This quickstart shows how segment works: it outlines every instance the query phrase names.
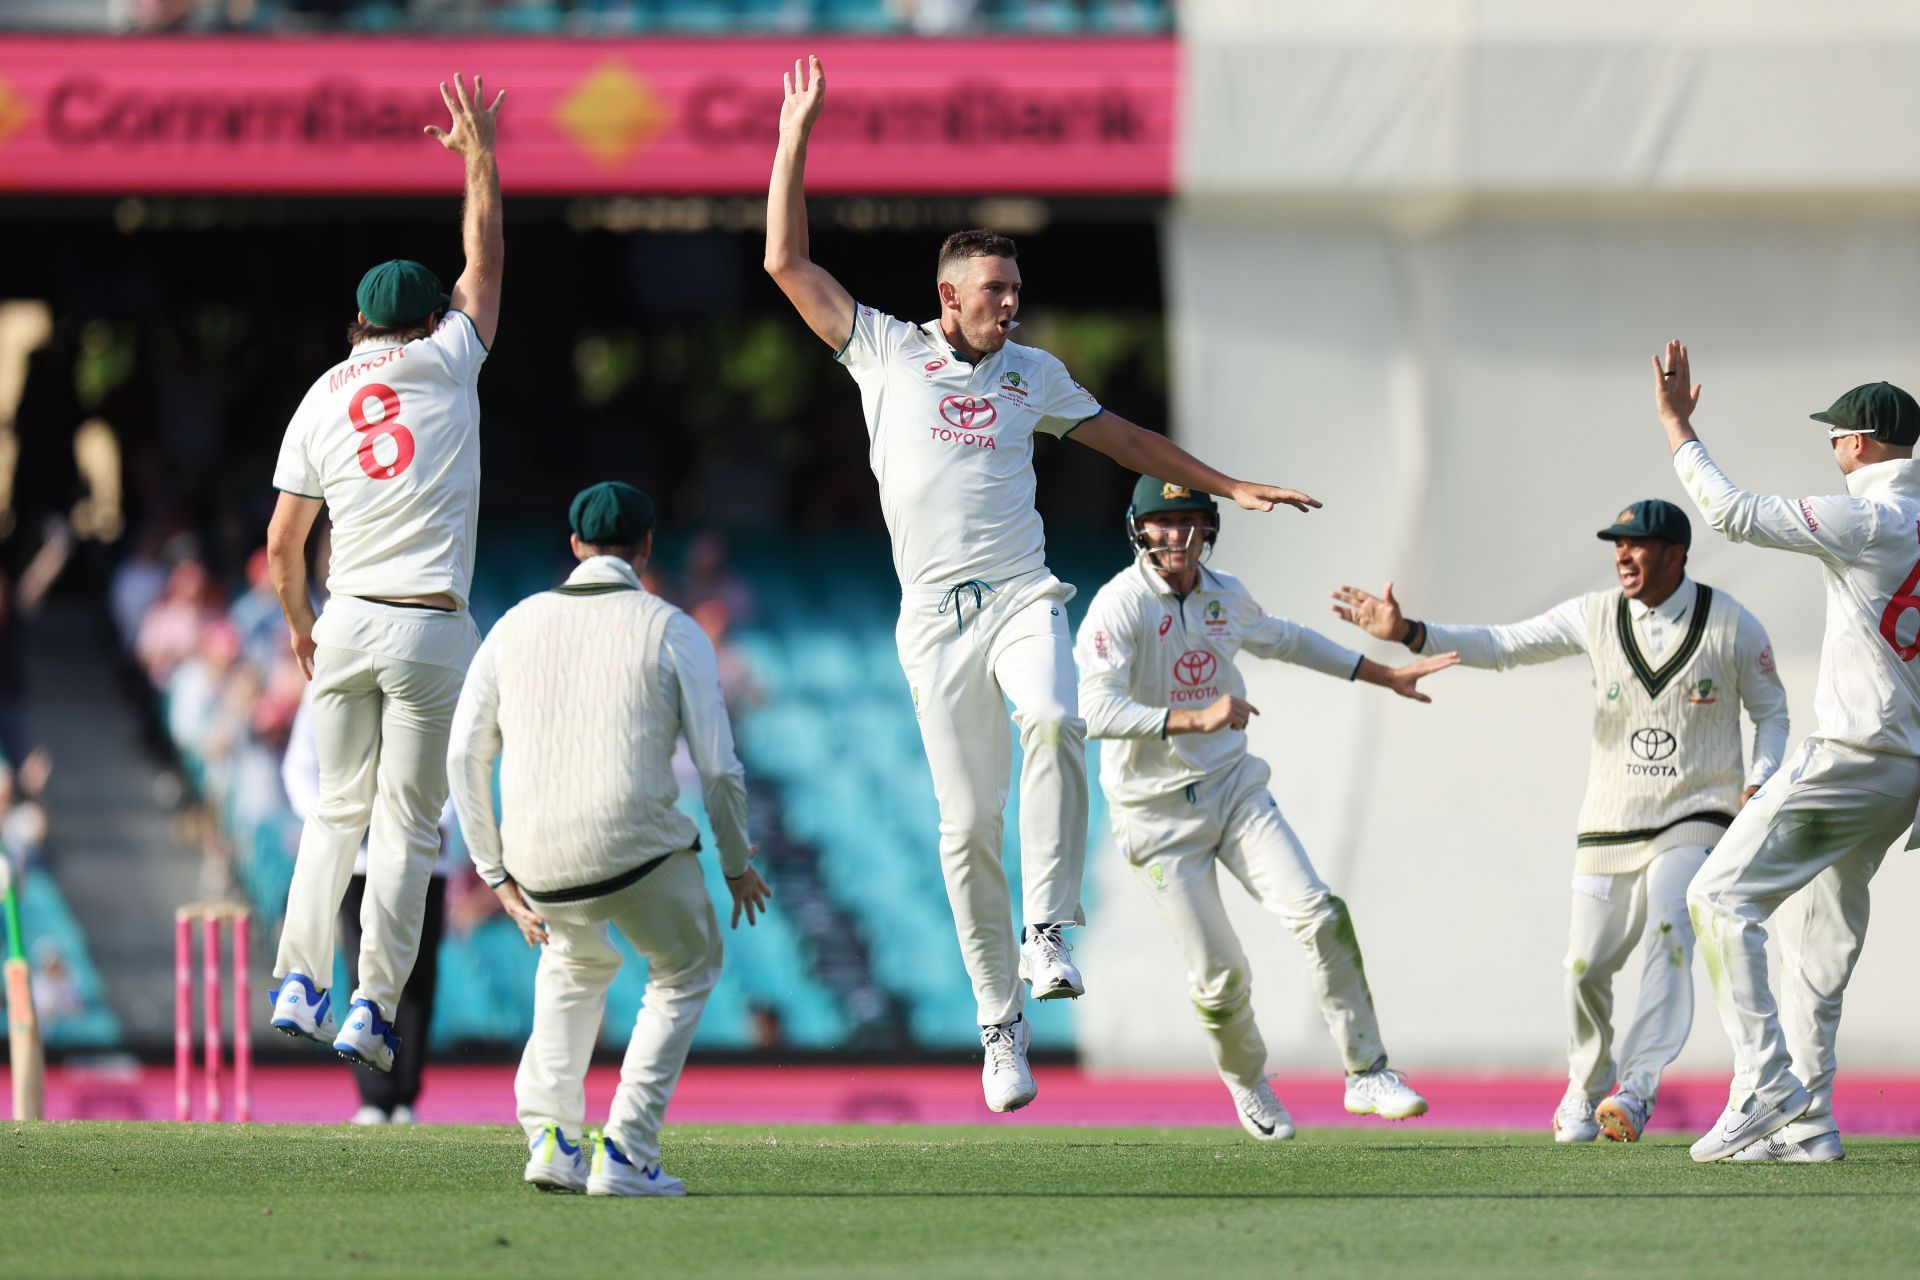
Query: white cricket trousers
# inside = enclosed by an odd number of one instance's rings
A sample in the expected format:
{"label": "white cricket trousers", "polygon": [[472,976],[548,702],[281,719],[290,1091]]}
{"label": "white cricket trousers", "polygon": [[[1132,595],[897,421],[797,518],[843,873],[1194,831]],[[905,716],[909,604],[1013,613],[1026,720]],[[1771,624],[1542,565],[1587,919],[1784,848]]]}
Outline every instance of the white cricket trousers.
{"label": "white cricket trousers", "polygon": [[1044,571],[994,587],[905,588],[896,637],[899,656],[912,693],[940,814],[939,853],[962,956],[976,997],[978,1023],[984,1026],[1010,1023],[1021,1013],[1022,1001],[1008,879],[1000,859],[1012,756],[1005,701],[1009,700],[1024,754],[1020,780],[1020,833],[1024,923],[1085,924],[1080,900],[1089,807],[1084,749],[1086,727],[1077,710],[1077,680],[1065,607],[1074,590]]}
{"label": "white cricket trousers", "polygon": [[357,998],[374,1001],[383,1019],[392,1021],[420,947],[429,882],[440,851],[438,820],[447,798],[446,756],[452,715],[479,636],[469,614],[398,607],[336,595],[315,626],[312,714],[319,765],[319,797],[303,826],[273,975],[301,972],[323,990],[333,981],[337,916],[363,837],[368,846]]}
{"label": "white cricket trousers", "polygon": [[[1687,897],[1721,1017],[1736,1052],[1730,1102],[1738,1106],[1750,1095],[1775,1106],[1804,1086],[1815,1099],[1805,1118],[1831,1129],[1831,1091],[1836,1064],[1835,1045],[1844,990],[1863,945],[1869,915],[1869,883],[1894,840],[1912,823],[1920,796],[1920,758],[1873,753],[1810,736],[1749,802],[1694,881]],[[1768,980],[1765,921],[1790,900],[1802,926],[1798,947],[1786,948],[1787,1021],[1784,1030]]]}
{"label": "white cricket trousers", "polygon": [[[1667,848],[1637,873],[1575,877],[1565,984],[1569,1029],[1569,1093],[1598,1103],[1619,1083],[1623,1091],[1650,1104],[1655,1102],[1662,1074],[1680,1053],[1690,1032],[1694,1010],[1691,964],[1696,942],[1687,909],[1687,888],[1709,855],[1709,846],[1693,844]],[[1618,1070],[1613,1053],[1613,981],[1637,947],[1641,954],[1641,976],[1635,1015],[1622,1042]]]}
{"label": "white cricket trousers", "polygon": [[605,1131],[636,1164],[658,1164],[662,1119],[682,1070],[702,1012],[722,969],[722,934],[694,851],[674,852],[638,882],[607,896],[575,903],[530,903],[548,924],[548,943],[542,948],[536,975],[533,1027],[514,1081],[518,1118],[529,1140],[550,1124],[578,1142],[585,1123],[584,1080],[603,1019],[607,992],[623,961],[608,938],[608,926],[618,930],[648,962],[648,983],[623,1060]]}
{"label": "white cricket trousers", "polygon": [[1216,867],[1225,867],[1260,905],[1277,916],[1306,950],[1314,993],[1346,1072],[1364,1071],[1386,1058],[1356,934],[1346,905],[1320,879],[1266,787],[1270,772],[1265,763],[1248,755],[1226,772],[1147,804],[1114,805],[1112,813],[1117,845],[1151,893],[1186,961],[1192,1003],[1224,1081],[1249,1089],[1266,1078],[1267,1049],[1251,1012],[1251,969],[1222,902]]}

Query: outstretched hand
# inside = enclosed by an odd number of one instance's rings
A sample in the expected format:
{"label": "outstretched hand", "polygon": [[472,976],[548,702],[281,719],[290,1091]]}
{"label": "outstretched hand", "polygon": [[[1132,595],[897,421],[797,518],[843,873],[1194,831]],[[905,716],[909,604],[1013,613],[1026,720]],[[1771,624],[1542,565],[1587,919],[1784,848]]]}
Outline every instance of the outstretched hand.
{"label": "outstretched hand", "polygon": [[1343,620],[1378,638],[1396,642],[1400,640],[1405,626],[1402,612],[1394,593],[1393,582],[1388,582],[1379,598],[1362,589],[1344,584],[1330,596],[1336,602],[1332,611]]}
{"label": "outstretched hand", "polygon": [[1400,696],[1422,703],[1430,703],[1432,699],[1417,688],[1419,681],[1426,676],[1459,664],[1460,658],[1456,651],[1420,659],[1391,670],[1386,685]]}
{"label": "outstretched hand", "polygon": [[1229,495],[1244,510],[1270,511],[1279,505],[1288,505],[1304,513],[1323,505],[1319,501],[1304,493],[1290,489],[1249,482],[1235,483]]}
{"label": "outstretched hand", "polygon": [[1652,358],[1654,373],[1656,406],[1661,424],[1675,428],[1687,426],[1700,398],[1702,387],[1691,383],[1690,364],[1687,348],[1676,340],[1667,342],[1663,358],[1657,355]]}
{"label": "outstretched hand", "polygon": [[817,56],[810,56],[804,64],[796,59],[792,72],[783,74],[784,97],[779,119],[779,129],[783,133],[796,129],[804,136],[810,132],[824,105],[825,87],[824,70]]}
{"label": "outstretched hand", "polygon": [[444,81],[437,86],[451,116],[451,128],[444,130],[430,124],[423,129],[450,151],[465,158],[472,158],[494,149],[497,135],[497,118],[504,96],[504,89],[497,95],[491,106],[481,107],[483,89],[481,77],[476,75],[470,97],[460,75],[456,73],[451,91]]}

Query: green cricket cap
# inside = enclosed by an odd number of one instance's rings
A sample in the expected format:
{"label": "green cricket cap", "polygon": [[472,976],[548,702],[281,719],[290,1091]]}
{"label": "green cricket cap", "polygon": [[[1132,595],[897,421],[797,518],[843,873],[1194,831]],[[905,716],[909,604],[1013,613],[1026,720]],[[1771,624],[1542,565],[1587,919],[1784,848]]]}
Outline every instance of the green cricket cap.
{"label": "green cricket cap", "polygon": [[358,309],[372,324],[385,328],[398,327],[422,320],[431,313],[444,309],[450,301],[437,276],[423,264],[410,260],[391,260],[373,267],[363,276],[356,291]]}
{"label": "green cricket cap", "polygon": [[1612,525],[1598,532],[1597,537],[1603,540],[1615,541],[1624,538],[1658,538],[1674,543],[1684,548],[1690,548],[1691,538],[1690,522],[1684,512],[1675,504],[1659,499],[1636,501],[1621,511]]}
{"label": "green cricket cap", "polygon": [[1218,514],[1218,505],[1211,495],[1190,490],[1180,485],[1143,475],[1138,480],[1133,491],[1130,513],[1136,519],[1149,515],[1169,512],[1198,511]]}
{"label": "green cricket cap", "polygon": [[640,490],[622,482],[609,481],[595,484],[577,494],[570,505],[569,520],[573,532],[582,542],[598,546],[635,547],[655,528],[656,516],[653,501]]}
{"label": "green cricket cap", "polygon": [[1810,414],[1812,420],[1847,429],[1867,432],[1876,440],[1895,446],[1911,447],[1920,441],[1920,404],[1906,391],[1886,381],[1861,385],[1847,391],[1825,411]]}

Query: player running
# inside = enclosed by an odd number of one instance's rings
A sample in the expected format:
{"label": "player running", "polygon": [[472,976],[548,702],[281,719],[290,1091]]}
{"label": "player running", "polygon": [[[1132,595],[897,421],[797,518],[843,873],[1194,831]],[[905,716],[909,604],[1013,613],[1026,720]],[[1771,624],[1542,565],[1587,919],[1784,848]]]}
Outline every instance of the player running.
{"label": "player running", "polygon": [[[818,58],[787,75],[769,194],[766,268],[815,334],[832,348],[860,386],[871,454],[904,598],[895,638],[913,696],[939,807],[942,866],[985,1047],[983,1089],[990,1109],[1010,1112],[1034,1100],[1019,982],[1030,981],[1035,999],[1079,996],[1085,988],[1060,932],[1084,921],[1080,893],[1088,815],[1083,740],[1064,605],[1074,592],[1048,571],[1032,466],[1034,435],[1069,436],[1133,470],[1158,474],[1261,511],[1285,503],[1303,511],[1321,504],[1292,490],[1234,480],[1196,460],[1167,439],[1105,411],[1052,354],[1008,341],[1020,304],[1021,277],[1012,240],[983,230],[949,236],[937,263],[938,318],[916,326],[855,302],[833,276],[809,259],[803,180],[808,137],[824,104],[825,80]],[[1010,699],[1024,754],[1020,783],[1024,931],[1016,946],[1000,849],[1010,761],[1004,699]]]}
{"label": "player running", "polygon": [[1308,952],[1316,997],[1347,1071],[1345,1109],[1398,1120],[1425,1113],[1429,1104],[1388,1064],[1348,907],[1319,878],[1267,788],[1270,767],[1247,751],[1245,728],[1252,714],[1234,658],[1241,652],[1295,664],[1342,679],[1360,679],[1424,703],[1419,679],[1456,663],[1453,653],[1429,657],[1395,670],[1386,668],[1295,623],[1266,614],[1239,580],[1201,562],[1219,537],[1219,514],[1213,498],[1145,475],[1137,482],[1126,522],[1135,560],[1097,592],[1077,637],[1080,692],[1092,738],[1114,740],[1101,754],[1101,784],[1111,807],[1116,842],[1163,914],[1186,961],[1192,1002],[1244,1130],[1260,1141],[1291,1138],[1295,1127],[1266,1076],[1266,1047],[1253,1018],[1249,964],[1223,907],[1216,867],[1227,869],[1261,905],[1279,917]]}
{"label": "player running", "polygon": [[[475,866],[530,945],[542,946],[535,983],[533,1027],[515,1081],[518,1115],[531,1150],[524,1179],[544,1189],[631,1196],[683,1196],[684,1184],[660,1168],[659,1128],[722,961],[722,939],[700,867],[696,824],[676,807],[675,744],[683,736],[698,771],[737,925],[743,911],[751,927],[772,894],[750,863],[746,785],[721,696],[717,659],[707,636],[680,610],[647,592],[639,579],[652,550],[655,516],[651,500],[629,485],[602,482],[577,495],[570,507],[571,547],[580,563],[564,585],[520,602],[492,628],[473,663],[456,712],[448,761],[459,817]],[[607,938],[611,925],[648,961],[648,986],[629,1042],[604,1134],[589,1161],[583,1152],[584,1080],[620,958]],[[499,761],[500,819],[494,817],[495,761]]]}
{"label": "player running", "polygon": [[[1845,1155],[1831,1110],[1837,1032],[1845,988],[1863,945],[1869,911],[1869,884],[1890,845],[1914,819],[1920,791],[1920,604],[1920,476],[1912,457],[1920,433],[1920,403],[1885,381],[1856,387],[1812,419],[1827,424],[1830,448],[1846,480],[1847,496],[1765,497],[1739,489],[1719,470],[1689,424],[1701,390],[1691,383],[1687,348],[1672,341],[1654,362],[1656,404],[1680,480],[1711,526],[1733,541],[1808,554],[1822,562],[1826,586],[1826,624],[1815,694],[1816,727],[1744,809],[1693,882],[1688,898],[1724,1025],[1735,1049],[1735,1071],[1725,1114],[1692,1146],[1692,1158],[1828,1163]],[[1784,1033],[1768,981],[1765,921],[1791,898],[1803,918],[1799,947],[1787,952],[1788,1019]]]}
{"label": "player running", "polygon": [[[471,97],[459,76],[441,87],[452,127],[425,130],[465,162],[464,269],[449,298],[430,269],[414,261],[391,261],[372,268],[359,283],[350,357],[314,382],[287,429],[273,478],[280,495],[267,534],[272,577],[300,666],[311,682],[321,793],[303,827],[274,974],[281,979],[270,1021],[282,1032],[315,1040],[378,1071],[390,1071],[400,1040],[391,1027],[421,941],[428,887],[439,848],[437,820],[447,796],[446,741],[463,675],[480,639],[467,609],[473,567],[479,481],[478,375],[497,327],[504,249],[500,187],[493,147],[502,94],[485,107],[478,76]],[[364,833],[369,844],[358,981],[348,1016],[336,1035],[328,990],[334,966],[335,920]],[[302,550],[323,502],[332,517],[331,595],[318,619],[309,600]]]}
{"label": "player running", "polygon": [[[1670,502],[1647,500],[1632,504],[1596,536],[1609,543],[1619,589],[1577,596],[1524,623],[1490,626],[1428,624],[1404,618],[1390,583],[1379,598],[1349,585],[1334,592],[1335,613],[1374,636],[1407,644],[1415,653],[1434,648],[1457,651],[1465,665],[1499,670],[1585,654],[1594,672],[1594,741],[1576,845],[1566,978],[1569,1084],[1552,1120],[1556,1142],[1638,1141],[1655,1106],[1662,1074],[1684,1047],[1694,1018],[1691,962],[1695,941],[1686,906],[1687,887],[1748,797],[1779,766],[1788,733],[1787,702],[1764,627],[1725,592],[1694,583],[1684,571],[1692,534],[1684,513]],[[1643,960],[1636,1014],[1614,1059],[1613,981],[1638,946]],[[1743,705],[1754,725],[1751,761],[1743,772],[1739,717]]]}

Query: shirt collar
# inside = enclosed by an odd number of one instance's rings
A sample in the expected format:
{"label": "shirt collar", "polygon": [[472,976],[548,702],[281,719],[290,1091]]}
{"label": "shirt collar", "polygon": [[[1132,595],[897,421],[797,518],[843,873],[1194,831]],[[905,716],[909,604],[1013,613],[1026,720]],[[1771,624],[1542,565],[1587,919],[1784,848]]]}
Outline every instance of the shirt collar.
{"label": "shirt collar", "polygon": [[1697,588],[1688,575],[1684,575],[1674,591],[1660,605],[1651,607],[1637,599],[1628,599],[1629,612],[1636,622],[1643,620],[1650,611],[1669,624],[1677,625],[1694,603],[1697,595]]}
{"label": "shirt collar", "polygon": [[372,338],[353,345],[350,352],[350,358],[356,358],[384,351],[399,349],[403,344],[392,342],[384,338]]}
{"label": "shirt collar", "polygon": [[645,591],[637,573],[629,563],[616,557],[608,555],[597,555],[580,562],[567,579],[567,585],[577,585],[617,583]]}
{"label": "shirt collar", "polygon": [[1920,483],[1920,466],[1912,459],[1896,459],[1859,468],[1845,476],[1848,492],[1857,497],[1875,490],[1896,486],[1913,488]]}

